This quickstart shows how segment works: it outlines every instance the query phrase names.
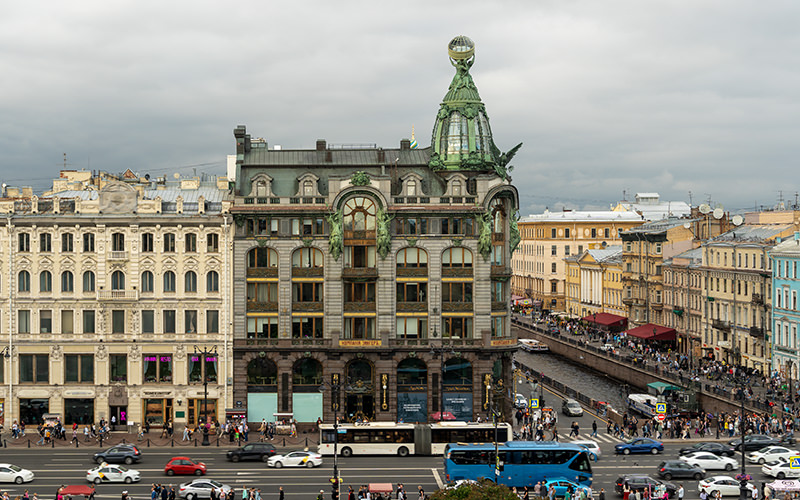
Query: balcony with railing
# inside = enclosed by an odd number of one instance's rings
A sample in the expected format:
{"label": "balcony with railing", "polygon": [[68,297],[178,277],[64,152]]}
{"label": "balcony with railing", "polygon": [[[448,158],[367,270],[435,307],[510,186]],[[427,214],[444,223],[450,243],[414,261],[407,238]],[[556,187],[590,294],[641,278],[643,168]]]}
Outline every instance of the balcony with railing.
{"label": "balcony with railing", "polygon": [[373,267],[345,267],[342,271],[342,277],[348,279],[377,279],[378,275],[377,268]]}
{"label": "balcony with railing", "polygon": [[712,322],[712,327],[719,330],[730,330],[731,326],[729,322],[718,319],[713,319]]}
{"label": "balcony with railing", "polygon": [[762,294],[754,293],[753,293],[751,297],[751,303],[754,304],[759,305],[763,305],[764,303],[764,298]]}
{"label": "balcony with railing", "polygon": [[278,302],[264,302],[252,300],[247,300],[247,311],[252,312],[278,312]]}
{"label": "balcony with railing", "polygon": [[352,313],[371,312],[375,312],[376,308],[376,304],[373,300],[373,302],[345,302],[343,308],[344,312]]}
{"label": "balcony with railing", "polygon": [[758,338],[762,338],[766,335],[765,334],[764,328],[755,326],[751,326],[749,330],[750,336]]}
{"label": "balcony with railing", "polygon": [[499,265],[491,265],[491,276],[496,277],[509,277],[513,275],[513,271],[510,267]]}
{"label": "balcony with railing", "polygon": [[138,290],[99,290],[97,293],[97,301],[135,301],[139,299]]}
{"label": "balcony with railing", "polygon": [[428,303],[424,301],[422,302],[404,302],[398,301],[396,304],[396,308],[397,312],[428,312]]}
{"label": "balcony with railing", "polygon": [[473,302],[442,302],[442,312],[473,312]]}
{"label": "balcony with railing", "polygon": [[491,306],[491,310],[494,311],[506,311],[507,309],[507,303],[504,301],[492,301]]}
{"label": "balcony with railing", "polygon": [[292,267],[292,276],[300,278],[301,277],[324,277],[324,267],[312,267],[308,268],[302,267]]}
{"label": "balcony with railing", "polygon": [[397,267],[396,272],[398,277],[427,277],[428,273],[428,267]]}
{"label": "balcony with railing", "polygon": [[443,267],[441,271],[442,277],[472,277],[473,271],[471,267]]}
{"label": "balcony with railing", "polygon": [[324,301],[304,302],[300,302],[296,301],[292,303],[292,312],[322,312],[324,308]]}
{"label": "balcony with railing", "polygon": [[124,250],[122,251],[109,251],[108,255],[108,259],[113,261],[117,261],[128,260],[128,252]]}
{"label": "balcony with railing", "polygon": [[254,278],[278,278],[278,267],[261,267],[259,268],[247,268],[247,277]]}

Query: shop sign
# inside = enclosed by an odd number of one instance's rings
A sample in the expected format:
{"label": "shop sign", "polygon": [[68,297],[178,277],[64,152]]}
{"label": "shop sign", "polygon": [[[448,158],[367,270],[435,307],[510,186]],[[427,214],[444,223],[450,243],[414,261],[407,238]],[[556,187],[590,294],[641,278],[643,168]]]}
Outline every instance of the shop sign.
{"label": "shop sign", "polygon": [[381,347],[381,340],[354,340],[348,339],[346,340],[340,340],[339,343],[340,347]]}

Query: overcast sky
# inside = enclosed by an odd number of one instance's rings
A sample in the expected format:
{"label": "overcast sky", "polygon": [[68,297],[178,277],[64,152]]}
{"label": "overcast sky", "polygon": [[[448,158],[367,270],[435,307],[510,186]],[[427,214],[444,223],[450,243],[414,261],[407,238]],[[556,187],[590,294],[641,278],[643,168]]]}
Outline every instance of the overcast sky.
{"label": "overcast sky", "polygon": [[202,172],[224,174],[226,155],[234,153],[233,127],[243,123],[251,135],[288,148],[311,148],[319,137],[334,143],[372,143],[393,148],[416,127],[419,146],[428,146],[435,115],[454,72],[446,56],[447,41],[464,33],[476,42],[476,61],[471,71],[490,116],[495,142],[503,151],[525,142],[514,161],[513,181],[520,189],[523,215],[566,206],[573,209],[606,207],[627,192],[658,191],[664,199],[702,202],[709,198],[731,210],[776,204],[779,191],[793,204],[798,184],[797,158],[800,148],[800,1],[619,0],[435,1],[373,2],[335,1],[242,2],[82,0],[75,2],[4,2],[0,15],[0,178],[10,185],[49,186],[67,152],[69,167],[163,174]]}

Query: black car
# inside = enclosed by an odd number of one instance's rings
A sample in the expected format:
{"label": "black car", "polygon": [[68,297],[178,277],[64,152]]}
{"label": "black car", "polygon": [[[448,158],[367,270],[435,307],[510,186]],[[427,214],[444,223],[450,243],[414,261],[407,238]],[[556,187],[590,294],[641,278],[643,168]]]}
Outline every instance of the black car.
{"label": "black car", "polygon": [[630,487],[631,491],[643,491],[648,489],[651,491],[659,485],[665,485],[669,497],[672,498],[676,493],[678,488],[675,484],[650,477],[645,475],[635,474],[629,474],[618,477],[615,483],[615,490],[618,495],[622,496],[623,492],[623,487],[626,483]]}
{"label": "black car", "polygon": [[267,463],[268,458],[276,454],[276,449],[273,445],[266,443],[249,443],[242,447],[233,450],[229,450],[226,455],[228,460],[235,462],[239,462],[241,460],[260,460]]}
{"label": "black car", "polygon": [[702,443],[697,443],[689,447],[681,448],[678,455],[684,455],[698,451],[707,452],[719,456],[726,456],[730,457],[734,455],[735,451],[733,447],[721,443],[713,442],[700,442]]}
{"label": "black car", "polygon": [[[777,445],[782,444],[780,440],[766,435],[756,434],[746,435],[745,438],[744,447],[745,451],[755,451],[767,446]],[[730,440],[728,444],[733,447],[736,451],[740,451],[742,446],[741,439]]]}
{"label": "black car", "polygon": [[120,444],[94,454],[93,459],[96,464],[109,463],[123,463],[128,465],[141,461],[141,452],[135,445],[124,445]]}
{"label": "black car", "polygon": [[693,466],[688,463],[681,460],[670,460],[661,463],[658,467],[658,476],[670,481],[673,478],[690,478],[696,480],[704,479],[705,472],[702,468]]}

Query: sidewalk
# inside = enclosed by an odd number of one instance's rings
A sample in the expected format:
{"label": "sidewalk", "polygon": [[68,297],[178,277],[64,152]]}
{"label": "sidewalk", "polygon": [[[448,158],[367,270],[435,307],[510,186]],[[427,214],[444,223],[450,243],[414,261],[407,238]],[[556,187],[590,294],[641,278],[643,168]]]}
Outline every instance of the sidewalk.
{"label": "sidewalk", "polygon": [[[159,430],[154,430],[139,440],[136,433],[116,432],[111,432],[109,438],[101,441],[95,438],[86,441],[82,433],[77,436],[77,442],[72,439],[71,431],[67,432],[65,440],[56,439],[44,445],[36,444],[40,437],[36,432],[28,432],[20,438],[13,439],[10,433],[3,433],[0,437],[0,446],[7,448],[39,448],[43,447],[58,448],[85,448],[100,449],[119,444],[132,444],[141,448],[160,447],[200,447],[202,442],[202,436],[194,436],[188,441],[182,440],[182,433],[176,433],[170,438],[162,438]],[[319,438],[317,433],[299,434],[294,438],[287,436],[276,436],[271,440],[264,441],[271,444],[279,449],[286,448],[294,448],[317,447]],[[232,441],[226,436],[209,435],[210,447],[239,447],[248,443],[259,442],[260,435],[256,432],[250,432],[248,441]]]}

